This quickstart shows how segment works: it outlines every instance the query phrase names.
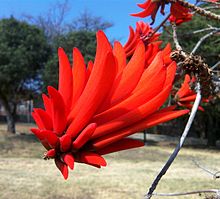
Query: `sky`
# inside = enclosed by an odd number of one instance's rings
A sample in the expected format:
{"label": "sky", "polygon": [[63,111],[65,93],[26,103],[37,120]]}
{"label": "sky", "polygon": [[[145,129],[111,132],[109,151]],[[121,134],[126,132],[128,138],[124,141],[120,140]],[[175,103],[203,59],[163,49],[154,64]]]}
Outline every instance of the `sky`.
{"label": "sky", "polygon": [[[144,0],[68,0],[70,9],[66,16],[65,21],[68,22],[80,15],[83,11],[87,10],[89,12],[94,16],[100,16],[106,21],[113,22],[114,26],[105,31],[110,40],[116,39],[124,43],[126,42],[129,34],[129,24],[134,28],[136,22],[143,19],[135,17],[130,16],[129,14],[134,13],[141,11],[139,7],[135,4],[144,2]],[[20,18],[23,14],[35,16],[45,15],[48,11],[51,6],[57,2],[56,0],[0,0],[0,18],[7,17],[12,15],[17,18]],[[145,17],[144,22],[151,22],[150,18],[146,19]],[[158,25],[156,22],[154,26]],[[63,0],[59,0],[60,3]]]}

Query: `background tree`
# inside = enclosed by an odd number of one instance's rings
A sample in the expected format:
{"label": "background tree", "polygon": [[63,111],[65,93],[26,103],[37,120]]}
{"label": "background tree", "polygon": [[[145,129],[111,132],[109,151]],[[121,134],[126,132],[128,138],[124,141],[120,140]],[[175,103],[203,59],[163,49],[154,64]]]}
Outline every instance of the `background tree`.
{"label": "background tree", "polygon": [[15,126],[16,106],[19,101],[32,98],[34,92],[38,91],[41,83],[40,79],[39,70],[42,69],[43,65],[47,60],[49,48],[47,42],[43,33],[40,29],[33,25],[30,25],[25,22],[19,21],[12,17],[8,19],[4,19],[0,20],[0,101],[5,110],[7,118],[8,132],[15,133]]}
{"label": "background tree", "polygon": [[105,30],[113,26],[113,23],[106,21],[104,21],[102,17],[97,16],[93,16],[88,10],[84,10],[80,15],[80,16],[72,21],[68,26],[69,31],[81,31],[79,30],[86,31],[96,32],[99,30]]}

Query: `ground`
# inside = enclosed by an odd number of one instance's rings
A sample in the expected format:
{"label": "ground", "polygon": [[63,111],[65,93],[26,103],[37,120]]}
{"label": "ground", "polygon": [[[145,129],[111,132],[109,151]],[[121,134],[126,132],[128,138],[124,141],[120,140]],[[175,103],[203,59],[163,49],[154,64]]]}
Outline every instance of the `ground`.
{"label": "ground", "polygon": [[[18,125],[19,135],[8,135],[5,131],[5,126],[0,124],[0,199],[18,198],[23,199],[123,199],[139,199],[143,198],[153,180],[173,150],[174,145],[160,145],[160,143],[148,143],[145,147],[112,154],[105,156],[108,163],[107,168],[98,169],[82,164],[76,164],[74,171],[70,171],[69,179],[65,181],[62,177],[52,160],[44,161],[42,157],[44,149],[34,136],[28,133],[29,125]],[[204,167],[212,171],[216,171],[220,170],[220,154],[219,150],[203,149],[184,147],[181,151],[178,157],[165,176],[161,181],[156,191],[157,193],[180,192],[208,189],[218,189],[220,186],[220,179],[214,180],[211,175],[196,166],[193,160],[195,160]],[[203,198],[206,196],[192,195],[191,196],[175,197],[164,197],[167,198]],[[156,196],[152,198],[165,198]]]}

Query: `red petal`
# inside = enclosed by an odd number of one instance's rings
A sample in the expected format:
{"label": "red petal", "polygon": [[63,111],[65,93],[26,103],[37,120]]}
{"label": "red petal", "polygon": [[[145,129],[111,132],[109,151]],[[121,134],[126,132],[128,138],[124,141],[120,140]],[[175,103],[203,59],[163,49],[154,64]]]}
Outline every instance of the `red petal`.
{"label": "red petal", "polygon": [[151,0],[147,0],[143,3],[136,4],[139,5],[137,6],[143,9],[145,9],[151,4]]}
{"label": "red petal", "polygon": [[56,150],[55,149],[51,149],[47,151],[45,155],[45,157],[50,158],[54,158],[56,155]]}
{"label": "red petal", "polygon": [[196,98],[196,94],[193,95],[181,98],[180,99],[179,101],[181,102],[188,101],[194,101]]}
{"label": "red petal", "polygon": [[169,94],[171,89],[171,85],[169,85],[155,97],[151,100],[150,101],[123,115],[109,122],[104,124],[97,127],[93,135],[92,134],[92,138],[96,138],[102,136],[120,129],[139,121],[156,111],[165,101],[167,98]]}
{"label": "red petal", "polygon": [[62,48],[60,48],[58,49],[59,63],[59,89],[58,89],[63,98],[64,102],[65,103],[67,112],[69,112],[71,107],[72,97],[72,84],[73,86],[72,80],[73,82],[72,76],[72,72],[70,64],[67,56]]}
{"label": "red petal", "polygon": [[[108,53],[107,56],[102,59],[103,62],[100,63],[100,65],[95,64],[89,79],[85,88],[76,105],[72,111],[69,117],[69,123],[74,117],[74,119],[67,130],[67,134],[73,135],[71,136],[74,137],[84,128],[86,124],[91,118],[103,100],[106,96],[112,86],[115,76],[116,65],[114,55],[113,57],[112,53]],[[107,49],[101,49],[104,51]],[[99,39],[98,42],[100,42]]]}
{"label": "red petal", "polygon": [[48,150],[51,149],[51,148],[48,143],[46,139],[46,137],[44,133],[40,130],[38,129],[33,128],[31,129],[30,129],[40,141],[44,147]]}
{"label": "red petal", "polygon": [[91,152],[82,152],[80,155],[80,161],[87,164],[91,164],[95,165],[106,166],[107,164],[104,158],[98,154]]}
{"label": "red petal", "polygon": [[48,88],[48,92],[51,98],[53,110],[53,128],[56,134],[57,133],[58,135],[62,135],[66,127],[66,119],[65,106],[64,101],[62,97],[58,91],[54,88],[50,86]]}
{"label": "red petal", "polygon": [[[149,75],[145,75],[146,78],[142,81],[142,87],[138,86],[139,90],[138,90],[129,97],[118,104],[95,116],[93,120],[93,121],[98,123],[100,125],[104,123],[108,122],[126,113],[127,112],[131,111],[139,106],[143,105],[145,103],[150,100],[154,97],[161,92],[162,89],[166,78],[166,69],[167,68],[163,67],[162,59],[161,57],[161,62],[158,61],[155,65],[158,69],[156,72],[154,69],[154,73],[151,73],[152,68],[150,66],[146,71],[151,74]],[[152,85],[152,81],[153,83],[155,85]]]}
{"label": "red petal", "polygon": [[143,88],[146,84],[150,84],[153,83],[155,85],[153,81],[151,81],[149,80],[153,77],[151,76],[155,76],[155,72],[156,74],[159,70],[159,73],[162,69],[166,69],[165,68],[163,63],[162,54],[161,52],[158,52],[152,63],[150,65],[143,73],[136,87],[133,91],[132,93],[134,93]]}
{"label": "red petal", "polygon": [[41,130],[42,134],[44,134],[45,138],[50,146],[51,148],[55,148],[57,147],[59,143],[59,139],[56,134],[49,130]]}
{"label": "red petal", "polygon": [[39,129],[45,129],[44,123],[43,122],[38,114],[34,112],[32,112],[32,116],[35,121],[35,122],[37,125]]}
{"label": "red petal", "polygon": [[42,109],[40,108],[34,108],[34,114],[35,112],[34,116],[37,120],[37,124],[39,124],[41,128],[42,127],[44,127],[40,129],[43,129],[52,130],[53,128],[52,120],[51,119],[50,115],[48,115],[48,113]]}
{"label": "red petal", "polygon": [[172,62],[168,67],[167,65],[167,70],[166,81],[164,87],[167,85],[172,85],[172,83],[173,83],[176,72],[176,62]]}
{"label": "red petal", "polygon": [[122,150],[126,150],[128,149],[140,147],[144,146],[144,143],[138,140],[136,140],[128,138],[122,138],[124,139],[120,140],[119,141],[109,145],[108,146],[98,150],[97,152],[101,155],[109,154],[110,153],[117,152]]}
{"label": "red petal", "polygon": [[129,27],[129,31],[130,31],[128,40],[124,46],[125,51],[127,52],[129,50],[128,47],[133,40],[135,35],[134,33],[134,29],[130,26]]}
{"label": "red petal", "polygon": [[80,149],[90,138],[94,132],[96,128],[97,124],[96,126],[96,123],[92,123],[88,125],[79,135],[73,143],[72,146],[75,149]]}
{"label": "red petal", "polygon": [[154,12],[157,8],[157,3],[152,3],[151,0],[149,0],[149,2],[148,6],[145,6],[145,9],[142,11],[138,13],[132,14],[130,15],[132,16],[144,18],[153,14],[151,13],[155,13]]}
{"label": "red petal", "polygon": [[66,135],[64,135],[61,137],[60,137],[59,141],[60,139],[60,149],[62,152],[66,152],[70,150],[72,142],[72,140],[70,136],[71,135],[64,134]]}
{"label": "red petal", "polygon": [[73,78],[74,76],[73,83],[73,96],[72,100],[73,106],[75,105],[79,98],[82,93],[83,90],[85,86],[86,80],[86,67],[84,61],[84,59],[82,55],[78,49],[76,48],[74,48],[73,51]]}
{"label": "red petal", "polygon": [[63,176],[65,180],[68,178],[68,169],[67,165],[60,160],[56,158],[55,161],[55,163],[58,169],[59,169]]}
{"label": "red petal", "polygon": [[114,44],[113,54],[115,55],[117,62],[117,66],[118,66],[117,70],[117,74],[120,74],[122,70],[123,70],[126,65],[126,55],[124,49],[120,43],[116,41]]}
{"label": "red petal", "polygon": [[91,72],[93,68],[93,62],[90,60],[87,65],[86,76],[86,82],[87,82],[90,76]]}
{"label": "red petal", "polygon": [[63,162],[68,166],[69,166],[69,168],[73,170],[74,168],[74,158],[72,154],[70,153],[66,154],[63,154],[62,157]]}
{"label": "red petal", "polygon": [[44,94],[42,94],[42,97],[44,104],[45,109],[47,113],[51,116],[52,116],[52,106],[50,98],[46,95]]}
{"label": "red petal", "polygon": [[145,60],[144,61],[145,52],[145,48],[143,42],[140,41],[131,59],[123,71],[121,77],[118,78],[113,86],[113,93],[111,97],[110,102],[111,105],[115,104],[123,99],[129,95],[133,90],[136,86],[143,72],[144,68]]}
{"label": "red petal", "polygon": [[113,132],[107,135],[105,135],[93,141],[93,146],[97,149],[99,149],[105,147],[110,144],[118,141],[125,137],[126,137],[134,133],[151,127],[160,123],[162,123],[173,119],[188,113],[190,111],[188,110],[181,110],[179,111],[168,111],[170,112],[158,111],[158,112],[151,115],[147,118],[128,127],[119,131]]}

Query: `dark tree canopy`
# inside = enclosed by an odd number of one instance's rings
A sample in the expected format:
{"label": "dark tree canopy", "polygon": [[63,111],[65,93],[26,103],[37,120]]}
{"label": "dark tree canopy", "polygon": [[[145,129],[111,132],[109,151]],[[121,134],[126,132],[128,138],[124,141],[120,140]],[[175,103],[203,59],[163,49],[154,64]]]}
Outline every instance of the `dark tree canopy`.
{"label": "dark tree canopy", "polygon": [[49,48],[43,32],[35,26],[19,21],[12,17],[8,19],[0,19],[0,96],[1,104],[5,107],[6,113],[15,114],[11,110],[15,108],[17,103],[22,99],[30,97],[29,95],[38,89],[40,84],[39,77],[39,70],[43,68],[43,64],[46,62],[48,55]]}

